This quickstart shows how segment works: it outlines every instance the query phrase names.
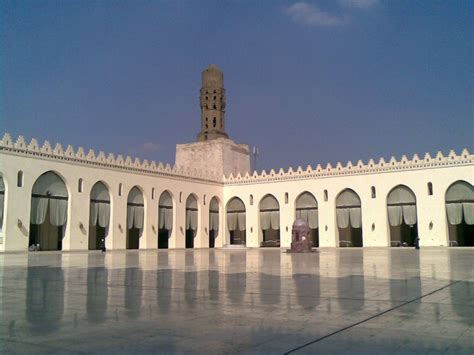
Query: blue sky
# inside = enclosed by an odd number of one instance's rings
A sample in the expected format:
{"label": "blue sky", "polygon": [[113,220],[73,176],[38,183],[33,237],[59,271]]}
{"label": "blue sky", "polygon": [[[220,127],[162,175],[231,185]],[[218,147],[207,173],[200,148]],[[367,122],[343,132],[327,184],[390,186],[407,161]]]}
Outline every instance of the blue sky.
{"label": "blue sky", "polygon": [[4,1],[0,5],[0,130],[55,142],[173,163],[175,144],[195,141],[199,128],[200,117],[198,100],[201,70],[213,62],[224,70],[228,102],[226,116],[227,131],[234,141],[260,147],[259,168],[274,168],[364,160],[408,154],[473,148],[473,54],[472,25],[473,3],[469,1],[356,0],[306,1],[86,1]]}

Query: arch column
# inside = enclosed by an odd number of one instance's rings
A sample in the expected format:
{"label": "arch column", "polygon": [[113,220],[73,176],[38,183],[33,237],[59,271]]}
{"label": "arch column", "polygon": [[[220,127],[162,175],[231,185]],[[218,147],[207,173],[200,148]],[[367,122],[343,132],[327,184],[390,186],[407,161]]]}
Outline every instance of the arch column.
{"label": "arch column", "polygon": [[318,203],[319,225],[319,243],[320,247],[338,247],[337,239],[338,241],[337,231],[336,210],[336,206],[335,199],[336,197],[332,191],[327,191],[330,195],[328,201],[324,201],[324,199],[320,199],[321,202]]}
{"label": "arch column", "polygon": [[[290,196],[288,204],[282,203],[281,204],[279,199],[280,209],[280,247],[288,248],[291,246],[292,236],[291,231],[292,233],[292,226],[295,219],[295,205],[294,196]],[[281,200],[284,202],[284,199]]]}
{"label": "arch column", "polygon": [[246,207],[246,243],[248,247],[259,247],[260,243],[263,239],[263,235],[260,227],[259,208],[258,198],[254,198],[254,202],[251,206],[247,200]]}
{"label": "arch column", "polygon": [[144,223],[142,235],[140,239],[139,249],[157,249],[158,247],[158,199],[152,200],[144,191],[143,193],[145,209],[144,218]]}
{"label": "arch column", "polygon": [[208,248],[209,246],[209,205],[211,200],[209,199],[207,205],[202,205],[203,198],[201,197],[198,201],[198,228],[196,232],[195,243],[195,248]]}
{"label": "arch column", "polygon": [[[448,237],[447,233],[448,227],[447,222],[445,202],[445,194],[447,187],[440,184],[436,184],[434,190],[434,194],[430,196],[426,192],[426,188],[416,191],[417,200],[418,218],[419,222],[418,227],[419,242],[421,247],[426,246],[448,246]],[[433,226],[430,230],[430,222],[432,222]]]}
{"label": "arch column", "polygon": [[[112,184],[110,193],[112,197],[111,212],[111,217],[109,227],[109,235],[106,239],[106,247],[111,249],[118,250],[126,250],[127,215],[127,195],[122,192],[122,196],[118,196],[118,184],[113,186]],[[123,191],[127,191],[131,188],[127,186],[122,186]]]}
{"label": "arch column", "polygon": [[[63,250],[88,250],[89,224],[89,217],[90,196],[86,191],[90,191],[90,186],[86,186],[87,182],[84,180],[84,192],[80,193],[73,187],[76,187],[77,178],[73,177],[65,177],[66,181],[71,181],[70,185],[72,187],[69,192],[68,201],[68,214],[66,224],[66,228],[62,242]],[[80,224],[82,224],[83,228],[80,228]]]}
{"label": "arch column", "polygon": [[186,207],[186,203],[185,199],[179,202],[179,196],[180,192],[173,192],[176,203],[173,209],[173,228],[172,233],[169,240],[169,248],[172,249],[181,248],[185,248],[185,217],[186,213],[185,209]]}
{"label": "arch column", "polygon": [[[3,239],[3,243],[0,247],[5,251],[24,251],[28,250],[30,220],[31,200],[31,195],[32,185],[35,180],[25,174],[24,181],[24,186],[20,188],[16,186],[16,171],[7,169],[3,172],[3,178],[5,186],[4,205]],[[18,225],[18,221],[21,221],[21,229]]]}

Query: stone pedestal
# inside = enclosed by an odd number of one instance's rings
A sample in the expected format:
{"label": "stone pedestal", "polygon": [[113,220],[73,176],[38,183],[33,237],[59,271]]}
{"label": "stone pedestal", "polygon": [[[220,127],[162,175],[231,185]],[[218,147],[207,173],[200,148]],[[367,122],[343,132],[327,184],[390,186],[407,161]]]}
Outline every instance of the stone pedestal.
{"label": "stone pedestal", "polygon": [[249,147],[245,144],[237,144],[230,139],[222,138],[207,141],[185,144],[178,144],[176,147],[176,165],[182,167],[189,167],[204,171],[210,171],[221,175],[225,174],[227,176],[232,173],[235,177],[239,173],[243,176],[246,172],[250,172],[250,166]]}

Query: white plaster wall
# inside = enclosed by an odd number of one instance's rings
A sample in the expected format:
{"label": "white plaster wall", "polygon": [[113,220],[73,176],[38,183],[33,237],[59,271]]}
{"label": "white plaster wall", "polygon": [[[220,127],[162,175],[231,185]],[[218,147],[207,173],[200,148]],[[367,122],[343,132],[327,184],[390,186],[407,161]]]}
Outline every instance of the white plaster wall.
{"label": "white plaster wall", "polygon": [[[127,171],[70,163],[66,160],[33,158],[28,156],[1,153],[0,157],[1,161],[0,170],[6,185],[3,242],[0,246],[0,251],[27,250],[29,237],[31,198],[33,184],[39,176],[48,171],[53,171],[63,178],[68,190],[68,216],[65,235],[63,242],[63,250],[88,250],[88,237],[90,192],[96,181],[103,181],[108,188],[111,199],[111,217],[106,245],[112,249],[126,249],[126,221],[128,192],[136,185],[143,191],[145,209],[144,227],[140,242],[140,249],[157,249],[158,215],[158,203],[160,194],[167,189],[173,197],[173,209],[174,219],[173,230],[170,240],[169,248],[180,248],[185,246],[185,202],[188,195],[193,193],[197,196],[200,221],[195,241],[195,247],[208,247],[209,200],[216,195],[219,201],[223,200],[223,188],[221,184],[193,179],[155,176]],[[24,187],[17,187],[17,174],[21,169],[24,174]],[[84,185],[83,192],[78,192],[78,178],[83,178]],[[216,247],[221,246],[220,241],[224,238],[217,236]],[[123,187],[122,197],[118,195],[120,182]],[[155,188],[155,198],[152,200],[152,188]],[[84,230],[80,230],[80,222],[85,226]],[[17,227],[19,219],[22,224],[21,228]],[[206,194],[206,205],[202,203]],[[178,200],[181,193],[181,202]]]}

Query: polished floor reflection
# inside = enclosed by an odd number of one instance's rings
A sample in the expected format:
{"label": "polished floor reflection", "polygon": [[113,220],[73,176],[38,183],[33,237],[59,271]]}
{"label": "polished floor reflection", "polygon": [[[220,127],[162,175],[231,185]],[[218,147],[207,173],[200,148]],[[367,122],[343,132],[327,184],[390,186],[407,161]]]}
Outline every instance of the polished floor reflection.
{"label": "polished floor reflection", "polygon": [[125,251],[121,252],[36,252],[16,254],[0,254],[0,353],[19,352],[46,352],[233,353],[386,353],[431,352],[474,353],[474,249],[438,248],[417,250],[405,248],[347,249],[324,249],[312,254],[287,254],[278,249]]}

